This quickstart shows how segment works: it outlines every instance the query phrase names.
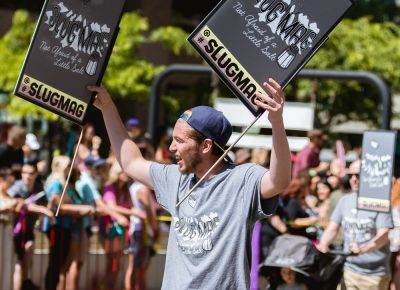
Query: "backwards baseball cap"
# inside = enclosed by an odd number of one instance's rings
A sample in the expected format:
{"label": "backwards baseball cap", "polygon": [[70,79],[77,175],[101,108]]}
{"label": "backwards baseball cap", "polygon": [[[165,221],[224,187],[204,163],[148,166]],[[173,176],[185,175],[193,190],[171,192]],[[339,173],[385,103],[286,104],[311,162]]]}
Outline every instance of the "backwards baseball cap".
{"label": "backwards baseball cap", "polygon": [[228,119],[224,116],[222,112],[216,110],[211,107],[205,106],[198,106],[191,109],[191,115],[189,111],[184,113],[179,117],[187,122],[191,127],[207,138],[209,138],[223,151],[232,133],[232,127]]}

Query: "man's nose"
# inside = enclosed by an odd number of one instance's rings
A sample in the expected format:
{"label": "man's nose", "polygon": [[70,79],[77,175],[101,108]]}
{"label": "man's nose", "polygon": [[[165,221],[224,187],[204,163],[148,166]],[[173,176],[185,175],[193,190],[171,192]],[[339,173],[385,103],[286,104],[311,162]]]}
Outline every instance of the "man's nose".
{"label": "man's nose", "polygon": [[169,149],[172,153],[173,152],[176,150],[175,141],[172,141],[169,147]]}

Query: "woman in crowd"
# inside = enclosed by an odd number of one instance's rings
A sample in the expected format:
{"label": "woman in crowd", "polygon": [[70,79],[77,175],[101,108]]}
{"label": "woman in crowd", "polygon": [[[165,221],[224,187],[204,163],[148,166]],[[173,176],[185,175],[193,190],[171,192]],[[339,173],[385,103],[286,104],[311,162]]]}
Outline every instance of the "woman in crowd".
{"label": "woman in crowd", "polygon": [[[49,242],[49,262],[45,278],[45,286],[46,290],[63,289],[57,287],[59,280],[62,275],[62,268],[65,267],[69,251],[70,241],[70,233],[71,217],[62,215],[56,218],[56,223],[51,225],[50,225],[48,219],[45,225],[45,229]],[[66,156],[58,156],[53,159],[51,167],[51,172],[46,181],[45,190],[47,198],[50,202],[48,206],[55,210],[57,205],[60,201],[60,199],[68,172],[70,164],[70,158]]]}
{"label": "woman in crowd", "polygon": [[[68,266],[68,257],[70,252],[71,236],[72,216],[77,215],[83,216],[94,213],[92,208],[82,205],[74,205],[71,196],[75,195],[73,186],[68,186],[66,190],[67,194],[64,197],[59,216],[56,219],[55,223],[50,223],[48,218],[44,229],[49,240],[49,262],[45,278],[45,287],[47,290],[64,289],[65,279]],[[70,158],[66,156],[55,156],[52,162],[51,172],[46,181],[45,186],[45,190],[46,196],[49,201],[48,207],[55,212],[61,200],[61,195],[66,182],[66,178],[70,168]]]}
{"label": "woman in crowd", "polygon": [[150,257],[155,254],[155,250],[154,246],[159,236],[159,225],[157,219],[155,208],[155,200],[153,196],[153,192],[147,187],[140,183],[135,181],[130,187],[130,193],[133,204],[135,207],[146,213],[147,219],[140,219],[131,215],[130,243],[128,249],[128,266],[125,277],[125,289],[146,290],[145,279],[146,270],[150,261]]}
{"label": "woman in crowd", "polygon": [[88,241],[87,232],[90,222],[89,220],[95,212],[95,207],[91,204],[85,204],[85,202],[76,189],[76,183],[80,177],[80,171],[76,168],[73,167],[68,186],[68,195],[73,204],[69,205],[64,203],[62,206],[62,210],[66,208],[71,208],[76,210],[72,213],[71,228],[71,236],[70,249],[66,265],[66,289],[71,290],[79,289],[78,285],[79,283],[79,273],[88,249]]}
{"label": "woman in crowd", "polygon": [[332,191],[332,187],[328,180],[329,179],[324,178],[319,181],[317,185],[318,208],[318,212],[317,221],[322,228],[326,228],[327,225],[329,221],[329,213],[330,195]]}
{"label": "woman in crowd", "polygon": [[[110,183],[103,188],[103,199],[106,204],[111,210],[128,217],[132,215],[142,219],[146,218],[146,214],[134,207],[133,207],[129,191],[130,178],[122,171],[118,163],[114,163],[110,170]],[[116,283],[118,273],[119,265],[125,244],[125,229],[119,226],[111,217],[107,216],[102,218],[101,227],[103,231],[104,245],[106,253],[106,266],[105,283],[106,289],[113,289]],[[125,285],[125,289],[131,289],[129,285]]]}
{"label": "woman in crowd", "polygon": [[294,220],[293,224],[297,226],[310,226],[317,225],[323,228],[327,227],[326,226],[329,221],[329,198],[332,191],[332,187],[326,178],[322,178],[316,183],[316,187],[317,201],[316,205],[312,210],[314,214],[312,214],[307,217],[299,218]]}
{"label": "woman in crowd", "polygon": [[300,222],[304,219],[309,217],[307,210],[307,205],[306,200],[308,192],[307,184],[305,184],[303,180],[299,178],[293,179],[288,187],[282,196],[282,204],[286,222],[289,226],[289,232],[292,234],[307,236],[306,228],[309,224]]}

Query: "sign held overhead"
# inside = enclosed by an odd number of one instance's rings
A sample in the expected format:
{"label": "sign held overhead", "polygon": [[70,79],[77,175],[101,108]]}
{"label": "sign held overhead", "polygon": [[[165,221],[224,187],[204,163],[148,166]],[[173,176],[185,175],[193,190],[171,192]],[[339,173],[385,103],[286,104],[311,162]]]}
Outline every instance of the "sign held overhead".
{"label": "sign held overhead", "polygon": [[22,69],[14,91],[15,95],[53,112],[79,124],[84,124],[88,108],[92,105],[95,95],[87,90],[87,85],[100,84],[118,32],[118,27],[126,0],[115,0],[111,1],[103,0],[46,0],[41,13]]}
{"label": "sign held overhead", "polygon": [[323,0],[222,0],[192,33],[188,40],[208,63],[215,70],[222,80],[255,116],[259,115],[263,111],[254,103],[256,91],[266,93],[263,88],[263,84],[267,77],[273,78],[284,88],[327,39],[328,34],[337,24],[346,12],[353,4],[353,0],[339,0],[335,1]]}

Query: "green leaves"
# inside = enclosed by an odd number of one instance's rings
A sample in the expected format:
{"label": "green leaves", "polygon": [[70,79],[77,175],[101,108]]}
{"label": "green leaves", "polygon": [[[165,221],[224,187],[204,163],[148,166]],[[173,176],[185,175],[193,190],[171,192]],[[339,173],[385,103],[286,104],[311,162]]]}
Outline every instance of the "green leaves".
{"label": "green leaves", "polygon": [[[400,91],[400,71],[397,64],[400,63],[400,27],[392,22],[376,23],[372,22],[368,16],[354,20],[344,19],[330,35],[328,40],[325,44],[308,63],[307,68],[323,69],[354,70],[370,71],[382,77],[394,91]],[[320,82],[316,102],[324,104],[323,108],[324,114],[330,117],[317,120],[322,127],[349,120],[359,120],[367,122],[371,125],[378,126],[380,115],[379,108],[380,100],[375,90],[370,86],[354,82]],[[302,96],[311,95],[311,90],[306,91],[302,90]]]}
{"label": "green leaves", "polygon": [[142,58],[140,54],[140,49],[145,48],[155,42],[161,42],[166,49],[170,49],[174,54],[185,53],[194,53],[190,49],[186,41],[187,33],[181,29],[173,26],[162,27],[150,32],[148,31],[149,27],[147,19],[142,17],[137,13],[126,13],[122,18],[120,26],[120,31],[104,77],[103,82],[112,94],[114,96],[122,98],[133,98],[138,101],[142,102],[147,101],[150,90],[151,83],[155,76],[163,70],[165,66],[157,66]]}
{"label": "green leaves", "polygon": [[56,115],[13,95],[13,91],[27,51],[30,41],[34,31],[35,24],[30,18],[28,12],[21,10],[17,10],[14,15],[11,28],[0,40],[0,91],[7,93],[9,96],[6,106],[8,113],[11,117],[19,117],[29,115],[35,116],[42,115],[50,119],[56,119]]}
{"label": "green leaves", "polygon": [[186,39],[189,35],[182,29],[170,26],[161,27],[150,34],[149,40],[163,43],[165,47],[170,48],[174,54],[178,54],[182,51],[190,55],[197,55],[197,54],[193,47],[189,43]]}

